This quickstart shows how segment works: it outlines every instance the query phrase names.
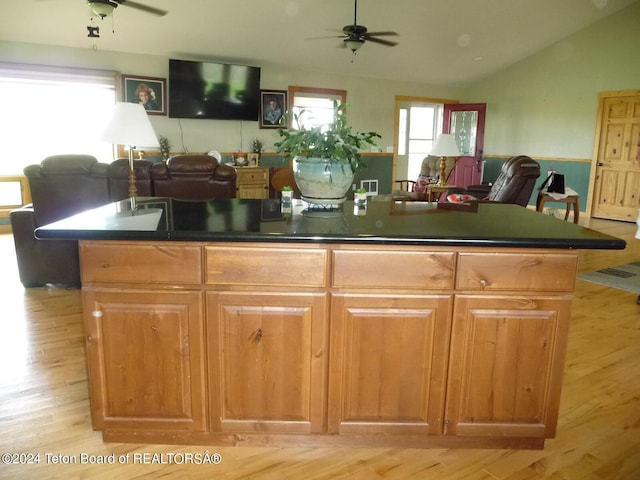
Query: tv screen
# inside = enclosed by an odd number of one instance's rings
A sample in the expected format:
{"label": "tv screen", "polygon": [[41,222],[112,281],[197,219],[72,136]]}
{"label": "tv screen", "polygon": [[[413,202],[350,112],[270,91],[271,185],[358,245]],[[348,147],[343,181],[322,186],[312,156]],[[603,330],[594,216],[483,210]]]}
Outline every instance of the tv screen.
{"label": "tv screen", "polygon": [[239,120],[250,120],[257,121],[259,112],[260,94],[260,68],[256,67],[207,62],[190,61],[169,59],[168,111],[169,116],[175,118],[189,118]]}

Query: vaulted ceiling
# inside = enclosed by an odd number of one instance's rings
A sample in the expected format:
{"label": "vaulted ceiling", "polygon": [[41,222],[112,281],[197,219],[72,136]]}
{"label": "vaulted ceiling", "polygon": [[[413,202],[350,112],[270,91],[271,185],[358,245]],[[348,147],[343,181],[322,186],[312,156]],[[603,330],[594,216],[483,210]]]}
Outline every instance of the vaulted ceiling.
{"label": "vaulted ceiling", "polygon": [[[169,14],[159,17],[125,5],[119,6],[111,17],[93,19],[85,0],[1,0],[0,5],[0,40],[76,47],[90,49],[150,54],[173,58],[234,62],[262,66],[285,65],[290,68],[422,83],[464,85],[496,72],[638,1],[634,0],[394,0],[359,0],[357,21],[372,31],[395,31],[398,37],[383,37],[398,42],[398,46],[390,47],[368,42],[354,56],[348,48],[342,48],[341,29],[354,21],[354,1],[347,0],[135,0],[140,3],[167,10]],[[100,38],[87,38],[87,25],[100,26]]]}

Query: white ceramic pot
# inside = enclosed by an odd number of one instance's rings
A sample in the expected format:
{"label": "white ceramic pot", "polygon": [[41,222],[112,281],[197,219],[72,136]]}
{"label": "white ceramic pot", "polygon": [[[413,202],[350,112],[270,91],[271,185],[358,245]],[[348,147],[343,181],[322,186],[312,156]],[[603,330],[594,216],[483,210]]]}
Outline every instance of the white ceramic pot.
{"label": "white ceramic pot", "polygon": [[349,164],[330,159],[309,157],[295,157],[293,161],[294,178],[301,193],[302,199],[309,203],[323,205],[338,204],[344,202],[347,193],[353,182],[354,174]]}

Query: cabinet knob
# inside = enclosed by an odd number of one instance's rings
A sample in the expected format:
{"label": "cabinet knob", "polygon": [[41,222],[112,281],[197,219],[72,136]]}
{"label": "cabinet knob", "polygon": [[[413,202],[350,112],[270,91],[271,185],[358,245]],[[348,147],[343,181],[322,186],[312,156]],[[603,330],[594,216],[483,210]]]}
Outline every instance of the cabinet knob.
{"label": "cabinet knob", "polygon": [[263,334],[262,330],[263,329],[259,328],[254,338],[255,343],[259,343],[261,341]]}
{"label": "cabinet knob", "polygon": [[479,282],[482,287],[482,288],[486,288],[488,285],[488,281],[485,279],[481,279],[480,282]]}
{"label": "cabinet knob", "polygon": [[103,312],[99,310],[94,310],[96,311],[92,311],[91,314],[94,318],[101,318],[103,316]]}

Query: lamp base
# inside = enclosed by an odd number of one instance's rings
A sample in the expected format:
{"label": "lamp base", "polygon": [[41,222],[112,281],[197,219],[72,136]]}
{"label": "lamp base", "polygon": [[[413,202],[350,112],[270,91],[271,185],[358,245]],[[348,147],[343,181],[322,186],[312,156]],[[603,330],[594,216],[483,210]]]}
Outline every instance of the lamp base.
{"label": "lamp base", "polygon": [[440,186],[446,186],[447,184],[446,171],[446,157],[442,156],[440,160],[440,168],[439,179],[437,185]]}
{"label": "lamp base", "polygon": [[129,198],[133,198],[137,196],[136,176],[134,168],[134,147],[129,147],[129,169],[128,190]]}

